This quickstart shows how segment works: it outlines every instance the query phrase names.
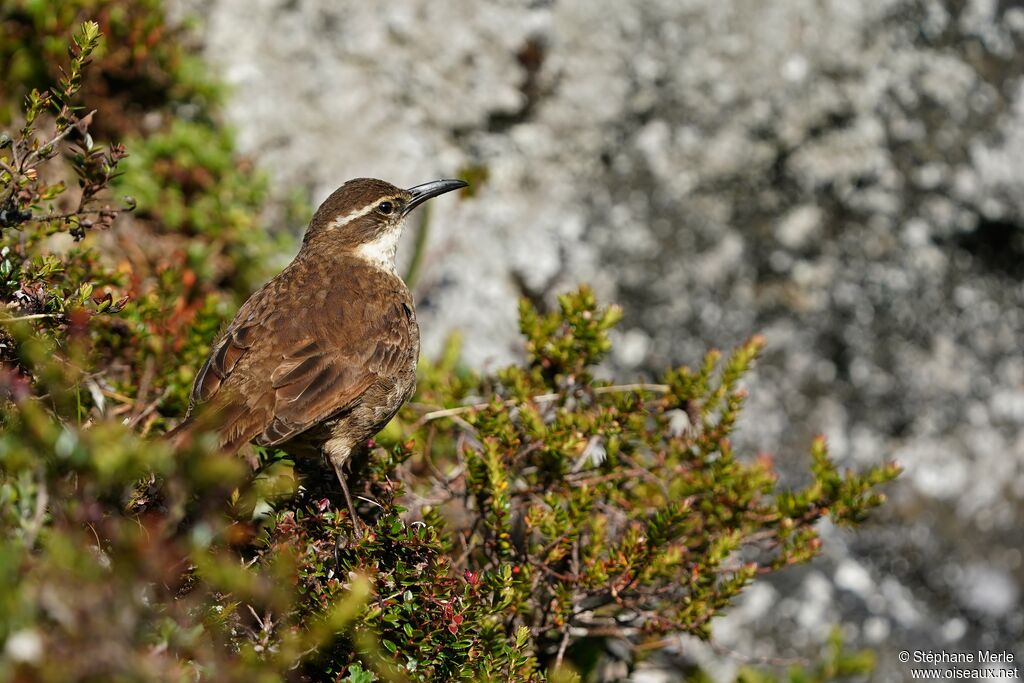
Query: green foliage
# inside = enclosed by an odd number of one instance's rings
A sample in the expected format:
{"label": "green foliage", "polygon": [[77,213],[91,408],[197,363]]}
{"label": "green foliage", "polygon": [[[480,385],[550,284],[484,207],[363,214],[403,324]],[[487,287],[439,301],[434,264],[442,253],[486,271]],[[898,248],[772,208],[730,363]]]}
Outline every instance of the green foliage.
{"label": "green foliage", "polygon": [[267,263],[289,249],[283,234],[274,240],[263,234],[258,218],[266,198],[267,183],[263,177],[254,177],[251,169],[242,169],[234,155],[233,139],[225,130],[194,122],[174,121],[164,132],[126,141],[133,154],[124,162],[125,174],[119,183],[119,189],[137,199],[137,218],[149,224],[155,232],[178,234],[187,237],[186,267],[201,281],[210,282],[244,297],[267,278]]}
{"label": "green foliage", "polygon": [[103,111],[103,119],[95,124],[102,136],[121,136],[143,130],[142,116],[148,111],[159,113],[165,108],[179,108],[186,104],[197,118],[208,118],[211,106],[219,100],[219,87],[206,76],[208,70],[177,28],[167,25],[162,0],[1,0],[0,5],[0,64],[4,65],[4,95],[0,99],[0,125],[6,126],[20,117],[22,99],[33,88],[45,92],[61,79],[67,56],[68,38],[84,21],[96,22],[102,37],[92,55],[93,64],[81,77],[91,108]]}
{"label": "green foliage", "polygon": [[570,387],[575,382],[584,382],[590,379],[587,368],[593,365],[610,350],[611,346],[606,333],[622,318],[622,310],[614,306],[599,311],[592,291],[584,288],[577,297],[563,296],[559,299],[560,311],[541,316],[525,298],[520,304],[520,329],[527,341],[527,350],[530,366],[539,375],[532,379],[541,379],[557,387]]}
{"label": "green foliage", "polygon": [[[47,223],[48,233],[65,227],[76,240],[84,238],[86,231],[96,223],[88,216],[95,216],[100,226],[110,227],[118,211],[107,206],[101,209],[91,208],[96,196],[107,187],[116,174],[117,165],[124,156],[124,148],[116,145],[105,151],[95,146],[88,130],[93,114],[80,117],[77,113],[81,108],[72,103],[82,84],[82,71],[100,42],[99,26],[94,22],[86,22],[74,36],[68,52],[69,62],[57,84],[44,92],[34,88],[26,95],[22,127],[13,138],[5,132],[0,143],[0,230],[19,227],[23,223],[37,221]],[[64,212],[56,210],[55,201],[66,192],[64,180],[48,181],[40,168],[56,156],[73,138],[80,142],[70,147],[68,159],[71,170],[77,175],[79,188],[77,208]],[[53,118],[53,134],[41,135],[40,124],[45,113]]]}
{"label": "green foliage", "polygon": [[[588,289],[560,298],[560,311],[543,317],[524,302],[520,315],[530,353],[528,366],[502,369],[495,383],[483,382],[474,393],[493,396],[489,402],[459,415],[460,422],[444,428],[462,432],[462,439],[441,439],[427,431],[424,456],[436,470],[465,473],[429,493],[444,514],[432,518],[431,525],[463,549],[456,569],[484,578],[513,572],[512,586],[493,589],[489,602],[512,596],[504,630],[524,625],[530,628],[536,653],[544,659],[557,651],[562,639],[617,636],[641,644],[676,631],[708,637],[710,619],[724,609],[755,576],[812,557],[819,547],[814,522],[831,513],[838,521],[855,520],[882,500],[873,488],[896,475],[895,467],[879,467],[861,475],[830,470],[822,441],[815,442],[815,481],[803,491],[776,492],[776,477],[769,460],[739,458],[728,440],[745,395],[739,385],[764,343],[756,336],[722,362],[718,353],[710,353],[698,373],[682,368],[668,371],[664,385],[614,386],[593,380],[590,368],[609,348],[607,332],[619,311],[599,307]],[[452,524],[451,520],[472,520],[472,525]]]}
{"label": "green foliage", "polygon": [[[242,299],[276,269],[271,254],[287,254],[291,241],[283,231],[273,238],[259,224],[267,183],[234,153],[231,136],[213,122],[218,90],[184,44],[180,30],[167,25],[159,0],[71,0],[60,3],[6,0],[0,9],[0,60],[9,65],[0,102],[0,121],[15,121],[19,132],[0,148],[0,224],[0,289],[6,317],[27,320],[63,345],[75,329],[88,337],[87,364],[105,369],[81,395],[85,410],[111,411],[148,430],[162,420],[161,409],[174,416],[184,409],[191,380],[216,332]],[[122,207],[101,203],[104,196],[128,196],[127,208],[142,200],[137,213],[114,222]],[[79,240],[96,229],[104,230],[85,247],[68,245],[62,231]],[[92,136],[111,136],[127,143],[100,146]],[[100,111],[80,117],[82,98]],[[11,360],[9,345],[0,345],[0,358]],[[65,46],[71,33],[75,36],[69,51]],[[31,222],[32,229],[14,230]]]}
{"label": "green foliage", "polygon": [[[132,152],[117,187],[139,197],[139,211],[101,231],[86,231],[84,246],[54,244],[64,220],[23,220],[2,235],[0,289],[7,313],[0,330],[0,643],[0,681],[214,680],[221,681],[573,681],[589,675],[599,644],[614,638],[640,659],[670,633],[710,636],[710,623],[758,576],[812,558],[820,548],[815,525],[823,516],[853,526],[883,500],[877,488],[897,475],[895,465],[840,474],[820,438],[811,446],[811,484],[797,491],[780,491],[770,459],[734,453],[730,439],[745,396],[741,383],[764,345],[757,336],[727,356],[710,352],[698,369],[670,368],[660,384],[614,385],[595,378],[594,367],[610,349],[609,331],[622,314],[616,307],[601,307],[587,287],[561,297],[558,311],[542,314],[525,302],[519,307],[527,361],[482,378],[459,367],[457,341],[435,362],[423,361],[419,394],[382,435],[352,478],[366,533],[356,538],[331,476],[312,463],[266,452],[258,475],[202,438],[179,453],[144,434],[164,417],[181,416],[189,383],[218,327],[243,295],[265,276],[274,243],[258,228],[265,187],[234,154],[230,138],[203,115],[146,133],[129,114],[116,128]],[[158,110],[211,93],[183,76],[178,43],[151,39],[164,33],[151,0],[67,3],[50,24],[35,1],[14,2],[20,25],[59,30],[88,9],[100,12],[113,31],[139,27],[138,55],[161,76],[146,84]],[[85,61],[102,49],[95,27],[86,26],[75,41],[66,73],[44,106],[30,96],[18,125],[75,126],[75,88],[91,82]],[[24,87],[53,73],[54,46],[45,33],[22,38],[18,59]],[[869,662],[835,647],[820,665],[790,673],[790,681],[824,681],[862,670]],[[91,161],[45,154],[46,143],[21,132],[19,153],[36,151],[47,179]],[[112,67],[126,63],[108,51],[92,66]],[[0,193],[23,182],[9,172],[0,178]],[[744,670],[741,681],[784,680]]]}

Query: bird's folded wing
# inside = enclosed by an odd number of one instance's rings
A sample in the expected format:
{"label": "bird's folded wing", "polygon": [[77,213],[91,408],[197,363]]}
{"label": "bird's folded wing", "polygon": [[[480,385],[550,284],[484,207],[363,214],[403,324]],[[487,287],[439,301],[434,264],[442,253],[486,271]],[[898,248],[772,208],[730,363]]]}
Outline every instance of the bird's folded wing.
{"label": "bird's folded wing", "polygon": [[365,301],[361,304],[338,304],[344,309],[311,327],[316,333],[299,333],[294,320],[282,315],[264,316],[242,309],[198,374],[192,394],[193,403],[213,403],[221,416],[222,441],[234,444],[253,440],[262,445],[275,445],[287,441],[312,426],[355,404],[366,390],[380,379],[392,376],[401,369],[410,343],[411,323],[406,309],[399,301],[377,306]]}
{"label": "bird's folded wing", "polygon": [[[382,368],[371,369],[363,361],[363,353],[353,355],[349,352],[327,349],[321,342],[311,341],[290,354],[275,368],[270,377],[274,394],[273,416],[257,439],[261,445],[274,445],[286,441],[311,426],[352,405],[384,373]],[[388,344],[381,339],[377,344]]]}

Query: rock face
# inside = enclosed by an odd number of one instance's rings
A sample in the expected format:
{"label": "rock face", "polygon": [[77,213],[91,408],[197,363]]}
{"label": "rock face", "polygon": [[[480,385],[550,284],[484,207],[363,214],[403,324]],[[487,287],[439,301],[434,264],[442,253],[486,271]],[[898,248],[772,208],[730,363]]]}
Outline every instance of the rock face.
{"label": "rock face", "polygon": [[[775,634],[775,651],[822,639],[823,625],[843,620],[854,643],[883,648],[882,676],[907,678],[893,653],[901,648],[1002,649],[1024,642],[1024,557],[1024,175],[1024,8],[1009,0],[786,0],[616,0],[368,3],[343,0],[182,0],[174,9],[201,17],[206,54],[234,89],[228,111],[243,150],[256,156],[283,187],[306,186],[318,200],[346,178],[367,174],[410,185],[471,167],[486,178],[471,201],[437,201],[418,290],[427,353],[454,327],[465,330],[467,361],[482,366],[501,362],[517,351],[514,299],[524,293],[541,298],[586,279],[628,311],[613,363],[624,377],[672,363],[694,363],[708,346],[729,347],[755,331],[766,333],[770,350],[758,371],[740,440],[789,454],[804,451],[812,432],[825,432],[836,455],[855,465],[896,457],[907,469],[886,512],[857,535],[829,534],[827,557],[810,570],[787,574],[722,623],[718,638],[745,652],[762,652],[753,623]],[[797,473],[806,461],[787,455],[783,465]]]}

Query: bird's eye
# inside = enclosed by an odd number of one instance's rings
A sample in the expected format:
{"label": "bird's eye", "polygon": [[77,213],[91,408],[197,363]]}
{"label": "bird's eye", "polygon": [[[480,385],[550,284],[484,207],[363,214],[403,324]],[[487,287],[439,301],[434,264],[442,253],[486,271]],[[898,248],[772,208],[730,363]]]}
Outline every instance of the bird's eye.
{"label": "bird's eye", "polygon": [[378,204],[377,209],[381,214],[385,215],[389,215],[394,211],[394,206],[392,202],[388,201],[384,201]]}

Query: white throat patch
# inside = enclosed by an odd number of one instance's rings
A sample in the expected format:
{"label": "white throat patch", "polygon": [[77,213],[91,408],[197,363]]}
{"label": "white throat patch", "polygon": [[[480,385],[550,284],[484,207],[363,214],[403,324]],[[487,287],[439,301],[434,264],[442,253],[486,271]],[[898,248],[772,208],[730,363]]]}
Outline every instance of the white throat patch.
{"label": "white throat patch", "polygon": [[390,272],[397,272],[396,263],[396,256],[398,244],[402,232],[400,224],[396,228],[383,233],[373,241],[361,245],[353,252],[356,256],[374,265]]}

